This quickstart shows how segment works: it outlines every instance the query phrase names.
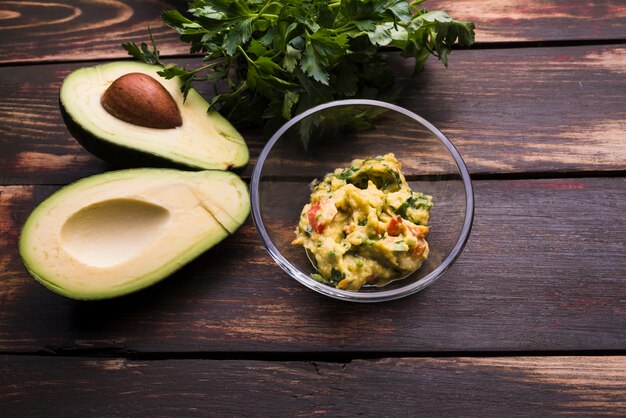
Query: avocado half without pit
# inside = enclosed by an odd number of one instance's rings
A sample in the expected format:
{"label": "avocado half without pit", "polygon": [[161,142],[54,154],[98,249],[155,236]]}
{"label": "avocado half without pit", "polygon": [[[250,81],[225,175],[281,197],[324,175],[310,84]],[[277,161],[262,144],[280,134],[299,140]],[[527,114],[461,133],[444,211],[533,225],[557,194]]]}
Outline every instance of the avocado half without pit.
{"label": "avocado half without pit", "polygon": [[82,146],[95,155],[114,164],[125,166],[147,166],[225,170],[243,167],[248,163],[249,153],[246,143],[237,130],[215,110],[206,111],[210,106],[194,88],[189,91],[185,101],[180,90],[182,84],[178,77],[168,80],[156,74],[162,67],[136,62],[115,62],[98,66],[79,69],[69,74],[63,82],[60,93],[60,107],[63,118],[70,132]]}
{"label": "avocado half without pit", "polygon": [[56,192],[34,210],[23,227],[19,243],[20,254],[30,274],[47,287],[55,292],[74,299],[101,299],[119,296],[142,289],[166,277],[234,232],[247,218],[250,208],[248,192],[245,183],[234,173],[223,171],[206,171],[190,172],[168,169],[145,168],[115,171],[93,176],[74,183]]}

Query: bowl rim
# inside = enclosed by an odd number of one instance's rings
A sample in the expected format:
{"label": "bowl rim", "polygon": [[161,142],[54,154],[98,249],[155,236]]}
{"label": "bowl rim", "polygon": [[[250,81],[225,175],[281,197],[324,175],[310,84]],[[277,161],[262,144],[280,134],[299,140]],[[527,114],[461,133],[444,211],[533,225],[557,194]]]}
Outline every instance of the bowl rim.
{"label": "bowl rim", "polygon": [[[309,109],[292,118],[273,134],[262,150],[255,164],[251,180],[251,194],[252,218],[263,243],[270,255],[279,266],[293,278],[305,286],[322,294],[338,300],[367,303],[395,300],[415,293],[430,285],[442,275],[454,262],[460,255],[468,240],[472,226],[474,214],[474,199],[472,183],[469,172],[463,159],[458,151],[449,139],[438,129],[424,118],[405,108],[391,103],[367,99],[346,99],[328,102]],[[417,121],[433,133],[449,151],[455,161],[463,182],[466,198],[466,206],[464,223],[456,243],[443,261],[430,273],[418,281],[407,286],[391,290],[372,292],[358,292],[338,289],[317,281],[302,272],[285,258],[275,246],[265,227],[261,216],[259,190],[261,173],[266,159],[274,145],[285,132],[305,118],[316,112],[330,108],[350,105],[356,105],[375,106],[398,112]]]}

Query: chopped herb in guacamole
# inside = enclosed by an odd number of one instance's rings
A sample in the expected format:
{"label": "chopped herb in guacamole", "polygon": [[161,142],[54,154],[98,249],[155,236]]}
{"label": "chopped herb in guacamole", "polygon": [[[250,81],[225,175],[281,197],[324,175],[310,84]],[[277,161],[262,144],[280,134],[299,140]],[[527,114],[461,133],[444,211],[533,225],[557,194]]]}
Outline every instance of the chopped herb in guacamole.
{"label": "chopped herb in guacamole", "polygon": [[366,285],[383,285],[394,279],[418,269],[428,256],[429,248],[427,241],[429,214],[433,205],[431,197],[411,190],[401,172],[401,164],[392,153],[363,160],[355,160],[346,168],[339,168],[319,182],[314,182],[310,202],[303,208],[293,245],[302,245],[314,256],[319,273],[312,275],[314,279],[342,289],[357,290]]}

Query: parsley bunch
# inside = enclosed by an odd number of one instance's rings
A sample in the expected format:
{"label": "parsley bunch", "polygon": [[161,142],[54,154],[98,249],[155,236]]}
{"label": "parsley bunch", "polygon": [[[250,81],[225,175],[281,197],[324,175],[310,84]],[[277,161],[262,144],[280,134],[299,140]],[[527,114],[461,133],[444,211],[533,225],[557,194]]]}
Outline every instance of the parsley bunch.
{"label": "parsley bunch", "polygon": [[[163,20],[180,34],[181,40],[190,44],[190,52],[203,54],[204,65],[191,70],[177,66],[165,66],[159,74],[168,79],[177,76],[183,80],[182,90],[185,95],[195,81],[213,82],[214,94],[209,103],[237,125],[266,123],[267,130],[272,131],[296,114],[318,104],[344,98],[368,98],[391,99],[395,78],[380,48],[390,46],[399,49],[402,57],[415,59],[414,73],[421,71],[427,58],[433,54],[446,65],[453,44],[470,45],[474,42],[474,27],[472,23],[453,20],[447,13],[440,11],[428,12],[420,7],[423,0],[409,1],[405,0],[195,0],[190,2],[187,17],[174,9],[162,13]],[[150,63],[162,64],[153,41],[153,51],[143,43],[140,48],[131,43],[123,45],[131,55]]]}

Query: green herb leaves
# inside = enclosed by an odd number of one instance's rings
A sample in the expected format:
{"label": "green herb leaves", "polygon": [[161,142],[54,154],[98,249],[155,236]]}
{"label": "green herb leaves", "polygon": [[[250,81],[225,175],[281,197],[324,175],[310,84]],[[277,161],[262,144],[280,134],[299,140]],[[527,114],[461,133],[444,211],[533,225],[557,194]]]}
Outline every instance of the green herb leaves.
{"label": "green herb leaves", "polygon": [[427,196],[422,193],[417,192],[413,192],[411,197],[408,198],[396,211],[397,214],[406,219],[416,222],[417,224],[421,224],[418,220],[407,218],[407,209],[412,208],[422,209],[429,210],[433,205],[432,200]]}
{"label": "green herb leaves", "polygon": [[[335,287],[342,280],[346,277],[344,273],[332,267],[330,279],[325,279],[321,274],[317,273],[312,273],[310,276],[315,280],[319,282],[329,284]],[[362,266],[362,261],[361,264]]]}
{"label": "green herb leaves", "polygon": [[133,43],[126,43],[122,44],[122,47],[127,50],[128,54],[138,60],[143,61],[149,64],[158,65],[163,65],[161,61],[160,62],[159,52],[157,49],[156,42],[151,31],[150,26],[148,29],[150,41],[151,41],[152,50],[149,49],[147,44],[143,43],[139,46]]}
{"label": "green herb leaves", "polygon": [[[184,80],[183,93],[187,92],[194,82],[206,80],[213,82],[215,93],[210,103],[236,124],[268,122],[270,126],[276,126],[303,110],[330,100],[354,97],[392,99],[393,74],[380,48],[390,46],[399,49],[403,57],[415,58],[415,72],[420,72],[428,56],[435,55],[445,64],[453,44],[470,45],[474,39],[474,27],[472,23],[455,21],[443,11],[428,12],[418,7],[422,0],[410,2],[403,0],[192,0],[186,16],[174,10],[163,12],[162,19],[180,35],[181,40],[190,44],[190,52],[203,54],[204,65],[194,70],[167,66],[161,74],[168,78],[179,76]],[[161,64],[156,46],[150,51],[145,43],[139,47],[130,42],[123,45],[133,57],[155,64]]]}

